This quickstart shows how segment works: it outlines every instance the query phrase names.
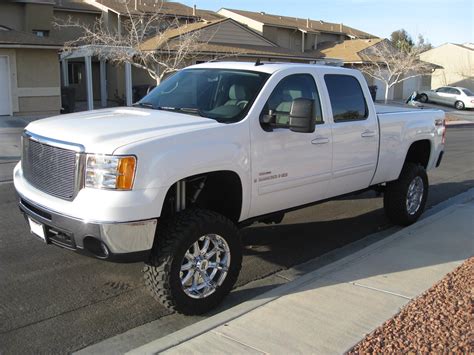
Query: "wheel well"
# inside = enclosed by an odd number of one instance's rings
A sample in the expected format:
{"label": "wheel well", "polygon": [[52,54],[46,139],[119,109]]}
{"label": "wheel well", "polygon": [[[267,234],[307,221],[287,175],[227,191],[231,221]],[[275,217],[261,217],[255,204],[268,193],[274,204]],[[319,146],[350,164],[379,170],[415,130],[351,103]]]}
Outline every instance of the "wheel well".
{"label": "wheel well", "polygon": [[178,184],[184,182],[185,188],[185,209],[196,207],[210,210],[216,212],[225,216],[234,222],[238,222],[241,213],[242,203],[242,186],[240,178],[234,171],[216,171],[187,177],[173,184],[168,191],[163,206],[161,216],[166,217],[174,214],[180,208],[176,208]]}
{"label": "wheel well", "polygon": [[431,142],[428,140],[423,140],[412,143],[409,149],[406,157],[405,162],[410,162],[420,164],[426,169],[428,165],[431,151]]}

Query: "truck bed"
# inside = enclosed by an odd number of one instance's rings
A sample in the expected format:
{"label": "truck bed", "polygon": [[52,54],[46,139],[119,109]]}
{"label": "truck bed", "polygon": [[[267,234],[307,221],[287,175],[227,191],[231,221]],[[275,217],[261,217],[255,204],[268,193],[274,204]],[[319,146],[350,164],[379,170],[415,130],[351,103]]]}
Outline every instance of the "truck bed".
{"label": "truck bed", "polygon": [[412,112],[418,112],[423,111],[421,112],[434,111],[439,111],[431,108],[418,107],[405,105],[404,106],[400,105],[379,104],[375,104],[375,109],[377,114],[403,113]]}

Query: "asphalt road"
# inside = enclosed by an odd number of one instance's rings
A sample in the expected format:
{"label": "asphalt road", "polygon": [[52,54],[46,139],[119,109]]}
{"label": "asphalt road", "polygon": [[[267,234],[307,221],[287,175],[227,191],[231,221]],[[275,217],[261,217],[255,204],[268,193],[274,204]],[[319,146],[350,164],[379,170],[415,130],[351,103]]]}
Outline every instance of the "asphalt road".
{"label": "asphalt road", "polygon": [[[171,314],[152,299],[143,286],[141,264],[114,264],[89,258],[52,246],[47,246],[31,236],[25,223],[17,208],[12,183],[2,183],[0,187],[0,354],[36,353],[66,353],[80,349],[143,324],[159,319],[163,321],[157,338],[200,319]],[[271,226],[256,225],[243,230],[245,250],[244,265],[237,285],[243,285],[337,249],[373,233],[391,227],[383,213],[381,199],[371,192],[353,197],[336,200],[287,214],[282,224]],[[474,126],[449,127],[447,135],[447,150],[441,167],[430,173],[430,190],[428,207],[435,205],[474,186]],[[264,288],[252,292],[236,291],[222,307],[229,307],[237,299],[242,300],[258,292],[265,292]]]}

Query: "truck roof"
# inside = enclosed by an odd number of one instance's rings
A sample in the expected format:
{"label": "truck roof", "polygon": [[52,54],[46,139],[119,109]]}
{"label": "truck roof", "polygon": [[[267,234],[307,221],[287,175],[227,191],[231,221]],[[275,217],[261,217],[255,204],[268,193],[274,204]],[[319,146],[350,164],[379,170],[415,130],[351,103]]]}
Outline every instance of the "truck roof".
{"label": "truck roof", "polygon": [[316,64],[294,63],[265,62],[263,62],[259,65],[255,65],[255,62],[247,62],[225,61],[220,62],[209,62],[198,64],[188,67],[189,68],[213,68],[230,69],[245,70],[262,72],[272,74],[280,70],[292,68],[312,69],[316,68],[325,69],[331,68],[332,70],[349,71],[353,71],[350,69],[325,65]]}

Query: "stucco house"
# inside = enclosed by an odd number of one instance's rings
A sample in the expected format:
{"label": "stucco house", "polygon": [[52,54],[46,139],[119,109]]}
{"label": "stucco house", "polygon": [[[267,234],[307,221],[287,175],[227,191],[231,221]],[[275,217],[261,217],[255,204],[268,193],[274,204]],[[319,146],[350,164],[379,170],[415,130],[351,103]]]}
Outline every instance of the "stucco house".
{"label": "stucco house", "polygon": [[[188,64],[211,60],[236,60],[289,61],[313,63],[329,63],[335,65],[356,66],[364,61],[362,54],[381,40],[368,33],[340,23],[331,23],[320,20],[306,19],[224,8],[216,12],[189,7],[179,3],[154,0],[4,0],[0,6],[0,75],[9,76],[8,93],[10,98],[9,105],[2,105],[6,114],[57,113],[61,107],[60,87],[65,86],[74,88],[76,100],[85,102],[88,109],[110,105],[114,101],[120,104],[132,104],[132,86],[156,84],[145,71],[129,64],[115,66],[103,58],[99,58],[86,46],[69,53],[58,53],[63,44],[81,36],[81,30],[76,27],[55,27],[54,22],[65,22],[69,19],[92,27],[100,19],[111,32],[123,33],[127,17],[134,14],[160,14],[165,29],[169,26],[166,22],[167,17],[175,23],[158,40],[151,35],[142,45],[142,49],[159,52],[164,50],[163,41],[167,43],[166,50],[172,49],[179,35],[199,31],[201,43],[198,54]],[[412,87],[406,84],[393,90],[392,97],[403,98]],[[26,56],[18,49],[22,46],[22,50],[36,51]],[[46,70],[37,73],[37,62]],[[23,81],[25,77],[35,80],[35,84]],[[368,84],[374,84],[369,77]],[[17,41],[11,41],[12,35]],[[28,64],[22,58],[28,58]]]}
{"label": "stucco house", "polygon": [[62,44],[60,40],[49,37],[50,26],[50,19],[52,12],[52,7],[41,3],[32,3],[12,1],[0,3],[0,115],[58,114],[61,108],[60,91],[60,72],[58,58],[58,51]]}
{"label": "stucco house", "polygon": [[337,42],[355,38],[374,38],[375,36],[365,32],[348,26],[341,23],[332,23],[323,21],[270,14],[263,12],[254,12],[234,9],[222,8],[216,12],[221,15],[235,20],[247,26],[278,45],[278,46],[301,52],[313,51],[318,48],[321,44],[329,42]]}
{"label": "stucco house", "polygon": [[474,92],[474,43],[459,44],[451,43],[447,43],[422,53],[419,59],[442,67],[435,70],[431,76],[431,89],[435,89],[442,86],[458,86],[467,88]]}
{"label": "stucco house", "polygon": [[210,21],[202,21],[190,24],[186,24],[179,27],[168,30],[162,36],[150,38],[141,45],[141,49],[149,51],[155,51],[159,52],[166,43],[166,50],[173,50],[173,43],[179,36],[193,32],[199,31],[199,37],[198,54],[189,65],[198,62],[220,59],[226,59],[236,61],[255,61],[259,59],[263,61],[289,61],[310,63],[314,61],[314,56],[308,53],[303,53],[289,49],[280,47],[255,31],[230,18],[221,18]]}

